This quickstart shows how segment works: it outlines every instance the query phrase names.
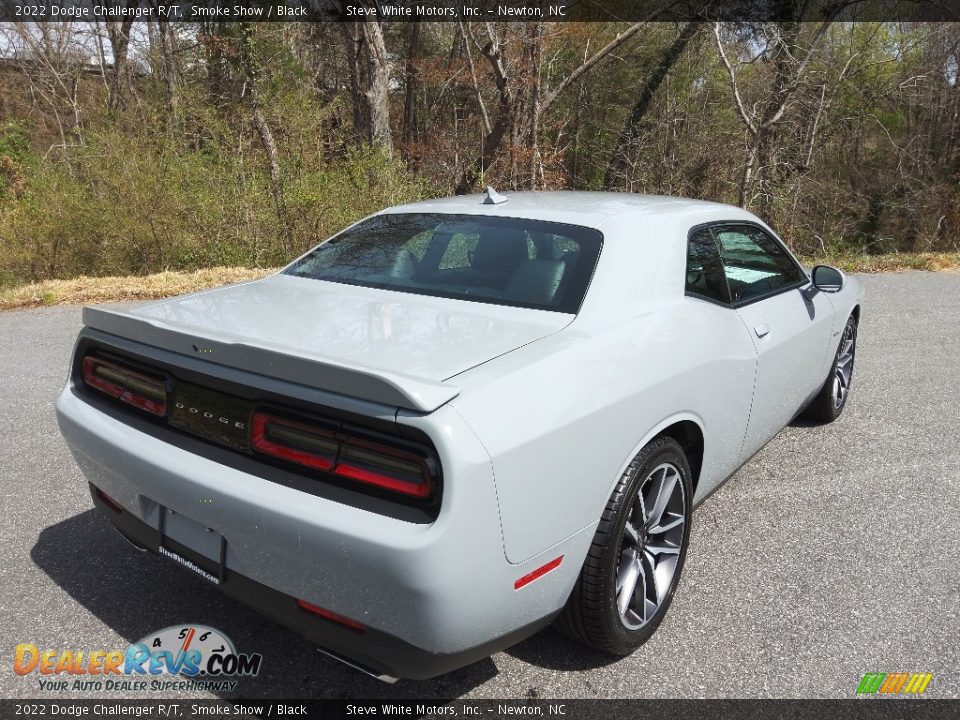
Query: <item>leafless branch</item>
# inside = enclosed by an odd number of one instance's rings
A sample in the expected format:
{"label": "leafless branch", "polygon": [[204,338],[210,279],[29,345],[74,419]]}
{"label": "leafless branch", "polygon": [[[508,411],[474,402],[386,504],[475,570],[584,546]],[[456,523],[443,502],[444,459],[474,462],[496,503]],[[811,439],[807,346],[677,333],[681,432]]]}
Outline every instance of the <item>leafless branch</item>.
{"label": "leafless branch", "polygon": [[751,134],[756,135],[758,131],[756,125],[751,119],[745,108],[740,94],[735,72],[725,53],[720,35],[721,22],[714,23],[714,34],[716,41],[718,52],[727,70],[735,100],[736,107],[744,123]]}
{"label": "leafless branch", "polygon": [[658,9],[642,21],[635,23],[620,33],[570,73],[555,89],[545,96],[541,103],[539,113],[543,113],[568,87],[592,69],[601,61],[633,37],[659,16],[678,3],[674,2]]}
{"label": "leafless branch", "polygon": [[[491,131],[491,126],[488,114],[478,82],[472,54],[470,47],[470,43],[464,43],[473,85],[481,112],[485,131],[488,135]],[[459,21],[461,31],[466,38],[468,34],[463,22]],[[472,32],[470,36],[472,39]]]}

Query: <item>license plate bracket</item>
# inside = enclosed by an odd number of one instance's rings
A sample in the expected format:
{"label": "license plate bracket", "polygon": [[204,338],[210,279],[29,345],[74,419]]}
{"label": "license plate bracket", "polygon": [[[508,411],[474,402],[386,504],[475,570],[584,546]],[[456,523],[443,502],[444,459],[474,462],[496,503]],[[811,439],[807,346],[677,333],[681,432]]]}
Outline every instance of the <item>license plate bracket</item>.
{"label": "license plate bracket", "polygon": [[168,508],[160,506],[160,534],[159,553],[215,584],[220,584],[224,578],[226,553],[226,540],[220,533]]}

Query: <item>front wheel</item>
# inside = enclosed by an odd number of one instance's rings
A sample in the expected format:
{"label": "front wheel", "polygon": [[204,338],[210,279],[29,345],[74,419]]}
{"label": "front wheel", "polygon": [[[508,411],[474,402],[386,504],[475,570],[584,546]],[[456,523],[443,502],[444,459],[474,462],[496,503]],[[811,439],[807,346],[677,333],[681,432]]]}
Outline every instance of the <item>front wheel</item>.
{"label": "front wheel", "polygon": [[858,324],[856,318],[851,314],[846,324],[828,377],[818,394],[805,410],[804,415],[811,419],[825,423],[833,422],[840,416],[847,402],[852,382],[855,357]]}
{"label": "front wheel", "polygon": [[689,537],[692,502],[692,485],[688,463],[680,445],[672,438],[662,437],[654,440],[641,450],[624,473],[608,501],[578,580],[558,621],[559,630],[600,651],[615,655],[627,655],[644,643],[655,631],[669,608],[682,571]]}

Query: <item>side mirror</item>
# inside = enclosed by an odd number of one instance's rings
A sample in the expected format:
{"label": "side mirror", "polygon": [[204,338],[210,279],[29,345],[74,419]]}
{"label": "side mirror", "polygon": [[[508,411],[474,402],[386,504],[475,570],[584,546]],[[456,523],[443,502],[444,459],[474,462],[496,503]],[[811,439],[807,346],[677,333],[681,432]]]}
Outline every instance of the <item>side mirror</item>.
{"label": "side mirror", "polygon": [[815,287],[822,292],[833,293],[840,291],[842,289],[844,282],[843,274],[837,269],[833,267],[825,265],[818,265],[813,268],[812,275],[812,282]]}

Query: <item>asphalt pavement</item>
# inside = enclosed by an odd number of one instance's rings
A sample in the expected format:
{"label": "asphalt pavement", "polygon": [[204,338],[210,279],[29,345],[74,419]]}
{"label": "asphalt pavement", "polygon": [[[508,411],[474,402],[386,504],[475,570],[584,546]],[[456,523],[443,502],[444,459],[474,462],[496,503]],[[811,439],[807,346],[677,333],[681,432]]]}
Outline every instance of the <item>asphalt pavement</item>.
{"label": "asphalt pavement", "polygon": [[[181,623],[202,623],[224,630],[242,651],[264,654],[261,675],[241,682],[238,697],[394,698],[852,697],[864,672],[933,672],[927,696],[960,698],[960,273],[909,272],[861,277],[866,289],[852,397],[840,420],[829,426],[792,425],[783,431],[695,512],[687,564],[673,607],[653,639],[631,657],[615,661],[591,653],[549,629],[507,651],[435,680],[386,686],[317,653],[308,641],[220,594],[210,585],[166,560],[133,552],[92,509],[86,485],[58,432],[53,412],[81,317],[77,306],[0,312],[0,482],[4,516],[0,528],[0,607],[4,633],[0,649],[0,698],[55,697],[39,690],[37,674],[21,677],[13,672],[13,647],[19,643],[82,651],[122,649],[154,630]],[[217,697],[203,693],[180,693],[184,697]]]}

